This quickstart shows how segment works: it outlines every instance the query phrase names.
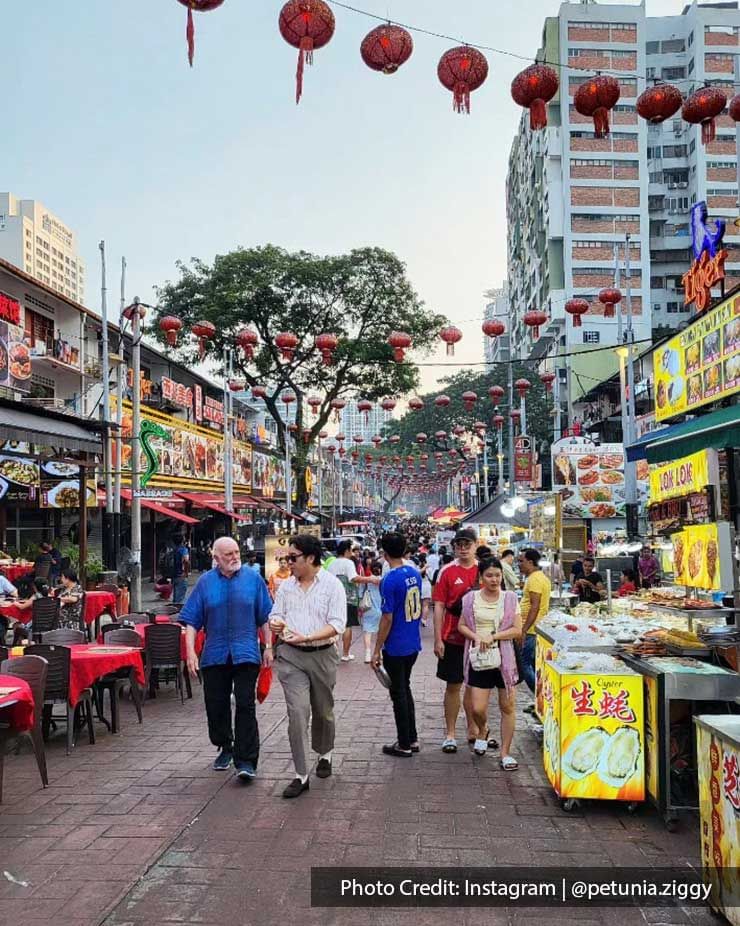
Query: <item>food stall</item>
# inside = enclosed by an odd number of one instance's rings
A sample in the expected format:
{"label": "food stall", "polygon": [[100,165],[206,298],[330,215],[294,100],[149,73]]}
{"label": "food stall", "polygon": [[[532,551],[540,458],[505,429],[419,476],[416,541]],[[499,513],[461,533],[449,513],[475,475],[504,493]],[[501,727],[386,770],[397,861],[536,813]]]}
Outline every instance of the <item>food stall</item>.
{"label": "food stall", "polygon": [[708,716],[695,717],[697,743],[699,798],[701,823],[701,855],[705,883],[711,886],[710,905],[716,911],[721,913],[735,926],[740,925],[740,716]]}

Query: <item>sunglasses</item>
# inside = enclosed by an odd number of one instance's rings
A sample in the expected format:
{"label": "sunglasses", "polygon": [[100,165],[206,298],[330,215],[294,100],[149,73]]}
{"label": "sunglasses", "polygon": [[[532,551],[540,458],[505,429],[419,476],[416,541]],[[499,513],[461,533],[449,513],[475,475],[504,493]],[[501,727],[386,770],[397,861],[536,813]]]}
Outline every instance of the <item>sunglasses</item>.
{"label": "sunglasses", "polygon": [[304,554],[289,554],[287,557],[287,561],[291,563],[295,563],[298,559],[306,555]]}

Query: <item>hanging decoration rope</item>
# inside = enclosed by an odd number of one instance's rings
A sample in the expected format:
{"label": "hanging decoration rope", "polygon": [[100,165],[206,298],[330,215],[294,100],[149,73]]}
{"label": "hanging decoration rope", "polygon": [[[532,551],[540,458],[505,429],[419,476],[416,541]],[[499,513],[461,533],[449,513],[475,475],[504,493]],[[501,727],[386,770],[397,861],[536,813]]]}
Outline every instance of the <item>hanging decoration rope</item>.
{"label": "hanging decoration rope", "polygon": [[335,19],[332,10],[324,0],[290,0],[282,8],[279,18],[279,29],[285,41],[298,49],[298,60],[296,74],[296,104],[300,103],[303,87],[304,66],[313,64],[313,51],[327,45],[334,35],[335,27]]}

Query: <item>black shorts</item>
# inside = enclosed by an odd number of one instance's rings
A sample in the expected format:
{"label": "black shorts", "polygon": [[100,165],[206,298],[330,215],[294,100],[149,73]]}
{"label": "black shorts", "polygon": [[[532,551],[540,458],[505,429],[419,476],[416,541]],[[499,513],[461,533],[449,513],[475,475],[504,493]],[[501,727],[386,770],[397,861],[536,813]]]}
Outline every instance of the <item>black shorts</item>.
{"label": "black shorts", "polygon": [[464,645],[445,642],[444,647],[445,653],[443,659],[438,659],[436,677],[444,681],[449,684],[462,684],[464,680]]}
{"label": "black shorts", "polygon": [[349,603],[347,605],[347,628],[356,627],[360,626],[360,623],[358,613],[358,605]]}
{"label": "black shorts", "polygon": [[505,689],[506,687],[500,668],[481,670],[476,670],[471,665],[468,669],[467,686],[482,689]]}

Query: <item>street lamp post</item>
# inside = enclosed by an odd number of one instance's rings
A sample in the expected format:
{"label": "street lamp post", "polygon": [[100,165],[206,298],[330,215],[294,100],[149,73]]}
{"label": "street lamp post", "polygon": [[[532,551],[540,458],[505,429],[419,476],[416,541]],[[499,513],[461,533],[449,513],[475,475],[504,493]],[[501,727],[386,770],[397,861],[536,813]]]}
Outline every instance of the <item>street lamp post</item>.
{"label": "street lamp post", "polygon": [[[623,435],[626,450],[634,441],[635,393],[633,347],[634,337],[631,294],[630,253],[630,234],[627,232],[625,244],[625,287],[627,311],[626,344],[626,365],[627,407],[626,430]],[[628,537],[634,537],[637,532],[637,499],[636,462],[625,459],[625,496],[627,516]]]}
{"label": "street lamp post", "polygon": [[131,522],[131,549],[133,568],[131,587],[131,608],[133,613],[141,612],[141,501],[139,496],[140,488],[140,458],[141,402],[141,337],[140,322],[144,315],[146,307],[136,296],[132,303],[124,312],[124,316],[132,322],[132,367],[133,371],[131,459],[132,475]]}
{"label": "street lamp post", "polygon": [[511,413],[514,407],[513,366],[512,358],[510,353],[508,368],[508,405],[509,409],[508,424],[508,454],[509,476],[509,494],[511,498],[515,495],[514,468],[514,422]]}

